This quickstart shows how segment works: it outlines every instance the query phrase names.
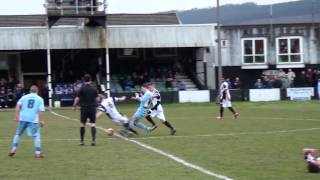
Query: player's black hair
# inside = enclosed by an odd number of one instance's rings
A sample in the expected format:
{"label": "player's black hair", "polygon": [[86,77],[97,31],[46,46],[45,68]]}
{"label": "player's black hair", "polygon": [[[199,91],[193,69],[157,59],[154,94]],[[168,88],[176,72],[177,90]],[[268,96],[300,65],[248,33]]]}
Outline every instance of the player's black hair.
{"label": "player's black hair", "polygon": [[320,172],[320,168],[316,165],[312,163],[308,163],[308,164],[307,168],[309,173],[319,173]]}
{"label": "player's black hair", "polygon": [[90,82],[91,81],[91,77],[90,74],[85,74],[84,77],[84,82]]}

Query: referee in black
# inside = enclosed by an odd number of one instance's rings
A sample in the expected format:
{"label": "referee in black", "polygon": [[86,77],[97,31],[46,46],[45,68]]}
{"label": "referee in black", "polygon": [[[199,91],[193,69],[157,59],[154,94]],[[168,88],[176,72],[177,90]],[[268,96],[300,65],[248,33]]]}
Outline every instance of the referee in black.
{"label": "referee in black", "polygon": [[74,111],[79,103],[81,108],[80,111],[80,145],[83,146],[84,144],[85,126],[88,118],[91,125],[92,142],[91,145],[94,146],[96,145],[96,129],[95,125],[96,119],[97,96],[98,96],[97,90],[91,84],[91,76],[87,73],[84,77],[84,83],[81,87],[74,101],[73,107]]}

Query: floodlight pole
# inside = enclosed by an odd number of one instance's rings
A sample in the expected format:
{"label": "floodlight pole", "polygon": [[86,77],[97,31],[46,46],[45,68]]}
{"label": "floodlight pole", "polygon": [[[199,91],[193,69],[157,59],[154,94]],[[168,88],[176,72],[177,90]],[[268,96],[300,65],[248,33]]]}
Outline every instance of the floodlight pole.
{"label": "floodlight pole", "polygon": [[218,83],[217,83],[218,85],[223,76],[222,64],[222,60],[221,45],[221,32],[220,15],[220,1],[218,0],[216,1],[217,5],[217,10],[216,14],[217,18],[217,41],[216,39],[217,45],[217,54],[218,70]]}
{"label": "floodlight pole", "polygon": [[[106,17],[105,26],[105,47],[106,55],[105,53],[106,59],[106,84],[107,88],[106,86],[106,90],[105,94],[106,92],[110,97],[110,67],[109,50],[109,46],[108,41],[109,43],[108,34],[108,21]],[[104,6],[105,16],[107,16],[107,2],[108,1],[104,0]]]}
{"label": "floodlight pole", "polygon": [[[49,108],[52,108],[53,106],[53,100],[52,96],[53,94],[52,83],[52,79],[51,62],[51,47],[50,40],[51,42],[50,33],[50,26],[49,19],[47,16],[47,76],[48,94],[49,104]],[[49,5],[48,1],[46,1],[47,4],[46,9],[48,15],[48,5]]]}

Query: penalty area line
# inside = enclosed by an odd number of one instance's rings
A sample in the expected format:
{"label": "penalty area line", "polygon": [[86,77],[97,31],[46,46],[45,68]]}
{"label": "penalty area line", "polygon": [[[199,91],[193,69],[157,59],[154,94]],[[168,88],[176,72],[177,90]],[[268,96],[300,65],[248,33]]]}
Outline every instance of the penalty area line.
{"label": "penalty area line", "polygon": [[307,128],[305,129],[299,129],[285,130],[271,131],[253,132],[244,132],[226,133],[208,134],[193,135],[187,136],[189,135],[181,136],[159,136],[143,137],[139,137],[133,138],[131,139],[142,140],[164,139],[179,138],[190,138],[209,137],[224,137],[231,136],[250,135],[257,135],[280,134],[284,134],[298,132],[304,132],[311,131],[320,130],[320,128]]}
{"label": "penalty area line", "polygon": [[[175,161],[180,164],[192,169],[196,170],[202,173],[210,176],[215,177],[222,180],[234,180],[226,176],[218,174],[199,166],[191,163],[183,159],[171,154],[167,153],[162,150],[153,147],[136,140],[126,138],[116,133],[114,135],[124,140],[135,144],[146,149],[154,152]],[[76,119],[73,119],[69,117],[61,115],[52,111],[51,112],[52,114],[57,116],[68,120],[77,121]],[[102,127],[98,126],[96,128],[101,130],[103,131],[105,131],[108,130]]]}

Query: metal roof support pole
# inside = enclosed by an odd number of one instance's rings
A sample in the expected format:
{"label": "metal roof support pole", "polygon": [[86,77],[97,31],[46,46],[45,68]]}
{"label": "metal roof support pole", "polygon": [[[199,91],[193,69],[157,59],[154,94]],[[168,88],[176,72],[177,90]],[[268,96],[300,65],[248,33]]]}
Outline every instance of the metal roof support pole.
{"label": "metal roof support pole", "polygon": [[218,64],[218,88],[220,83],[220,82],[223,77],[222,61],[221,44],[221,32],[220,15],[220,2],[221,1],[217,0],[217,54],[218,62],[217,60]]}
{"label": "metal roof support pole", "polygon": [[[109,52],[109,48],[108,41],[109,43],[108,36],[108,22],[106,17],[105,28],[105,47],[106,55],[105,53],[106,57],[106,87],[107,85],[106,89],[106,93],[107,93],[109,97],[110,95],[110,65]],[[106,0],[104,0],[104,9],[106,16],[107,14],[107,5]]]}
{"label": "metal roof support pole", "polygon": [[270,15],[270,39],[271,45],[274,45],[275,44],[274,37],[274,32],[273,28],[274,30],[273,23],[273,5],[271,2],[269,11]]}
{"label": "metal roof support pole", "polygon": [[77,0],[75,1],[76,7],[76,13],[78,16],[79,12],[79,0]]}
{"label": "metal roof support pole", "polygon": [[90,11],[91,9],[91,15],[95,14],[93,12],[93,7],[94,3],[93,5],[93,0],[91,0],[90,4],[91,6]]}
{"label": "metal roof support pole", "polygon": [[47,16],[47,79],[48,91],[49,107],[50,108],[54,107],[53,106],[53,101],[52,97],[53,93],[52,84],[51,65],[51,52],[50,39],[51,41],[50,36],[50,30],[49,19]]}

